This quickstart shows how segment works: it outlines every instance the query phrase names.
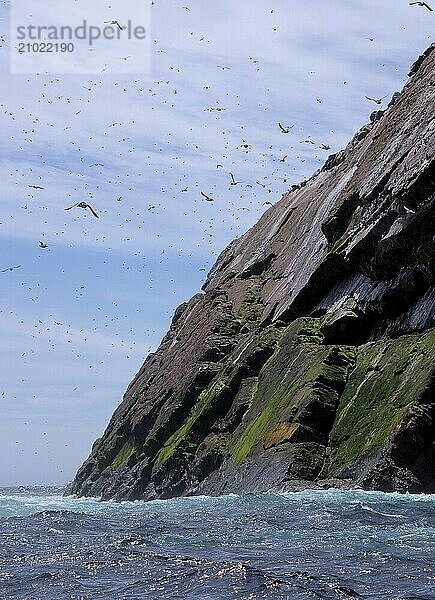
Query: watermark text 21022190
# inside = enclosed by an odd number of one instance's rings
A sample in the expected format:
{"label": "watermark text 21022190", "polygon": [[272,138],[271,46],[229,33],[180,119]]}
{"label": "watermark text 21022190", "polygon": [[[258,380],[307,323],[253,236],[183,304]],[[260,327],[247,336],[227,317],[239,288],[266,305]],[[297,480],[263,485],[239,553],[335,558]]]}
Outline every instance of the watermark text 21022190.
{"label": "watermark text 21022190", "polygon": [[61,74],[98,73],[148,73],[150,69],[150,2],[142,0],[113,0],[108,7],[106,0],[95,0],[91,3],[87,0],[62,0],[62,11],[57,0],[11,0],[11,72],[16,73],[57,73]]}

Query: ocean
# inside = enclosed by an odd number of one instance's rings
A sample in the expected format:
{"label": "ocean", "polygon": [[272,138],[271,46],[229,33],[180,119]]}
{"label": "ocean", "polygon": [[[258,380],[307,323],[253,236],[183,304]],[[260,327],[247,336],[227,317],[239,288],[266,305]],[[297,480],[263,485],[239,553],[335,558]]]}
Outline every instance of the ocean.
{"label": "ocean", "polygon": [[63,497],[61,488],[0,488],[0,600],[67,600],[224,599],[339,599],[354,598],[400,600],[435,600],[435,496],[387,494],[374,492],[329,490],[279,494],[184,498],[147,502],[101,502],[97,500]]}

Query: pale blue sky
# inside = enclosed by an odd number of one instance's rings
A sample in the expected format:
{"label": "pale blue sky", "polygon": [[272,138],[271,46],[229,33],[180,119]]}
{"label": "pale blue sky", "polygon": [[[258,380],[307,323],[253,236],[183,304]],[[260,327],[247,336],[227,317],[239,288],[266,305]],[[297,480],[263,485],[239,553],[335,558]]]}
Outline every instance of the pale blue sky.
{"label": "pale blue sky", "polygon": [[[2,74],[1,111],[2,155],[0,222],[1,269],[21,264],[21,269],[0,274],[0,485],[64,483],[72,478],[149,351],[157,346],[177,305],[198,291],[217,255],[229,241],[255,223],[265,208],[264,201],[276,201],[289,186],[308,176],[323,163],[327,154],[342,148],[377,106],[363,98],[389,96],[403,86],[411,62],[430,44],[435,15],[401,0],[240,0],[155,0],[152,10],[152,71],[149,76],[9,75],[8,4],[0,8],[0,27],[7,40],[0,49]],[[101,214],[98,220],[81,209],[64,212],[64,208],[85,199]],[[280,133],[277,122],[295,126],[288,135]],[[202,201],[201,189],[216,199],[213,204]],[[229,186],[230,171],[241,184]],[[46,188],[39,191],[27,187],[33,183]],[[332,146],[329,152],[319,149],[321,143]],[[49,245],[45,250],[37,247],[40,240]],[[310,138],[315,144],[299,143]]]}

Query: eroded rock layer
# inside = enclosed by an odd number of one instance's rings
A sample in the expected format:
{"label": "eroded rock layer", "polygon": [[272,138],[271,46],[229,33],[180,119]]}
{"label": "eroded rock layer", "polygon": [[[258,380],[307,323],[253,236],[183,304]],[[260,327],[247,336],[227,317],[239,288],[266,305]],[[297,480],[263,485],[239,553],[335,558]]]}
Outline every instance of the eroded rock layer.
{"label": "eroded rock layer", "polygon": [[435,51],[432,45],[412,68],[410,81],[383,112],[377,111],[344,150],[332,156],[311,179],[295,187],[261,217],[256,225],[224,250],[209,274],[202,292],[176,310],[169,330],[157,351],[148,357],[126,393],[101,439],[97,440],[72,485],[72,493],[120,499],[165,498],[181,495],[234,493],[328,485],[358,485],[373,489],[407,491],[435,491],[435,331],[434,246]]}

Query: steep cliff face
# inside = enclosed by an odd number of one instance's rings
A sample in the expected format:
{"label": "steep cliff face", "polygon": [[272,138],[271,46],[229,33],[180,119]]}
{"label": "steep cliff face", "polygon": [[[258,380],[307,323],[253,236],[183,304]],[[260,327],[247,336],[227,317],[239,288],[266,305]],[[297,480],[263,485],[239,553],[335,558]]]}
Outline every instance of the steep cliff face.
{"label": "steep cliff face", "polygon": [[344,150],[332,156],[312,178],[291,190],[262,216],[257,224],[222,253],[207,278],[202,292],[176,310],[170,329],[155,354],[150,355],[127,390],[124,399],[73,482],[72,493],[121,499],[164,498],[189,494],[216,494],[321,485],[355,485],[382,490],[435,491],[435,322],[434,256],[435,52],[433,45],[413,66],[410,81],[383,112],[377,111]]}

